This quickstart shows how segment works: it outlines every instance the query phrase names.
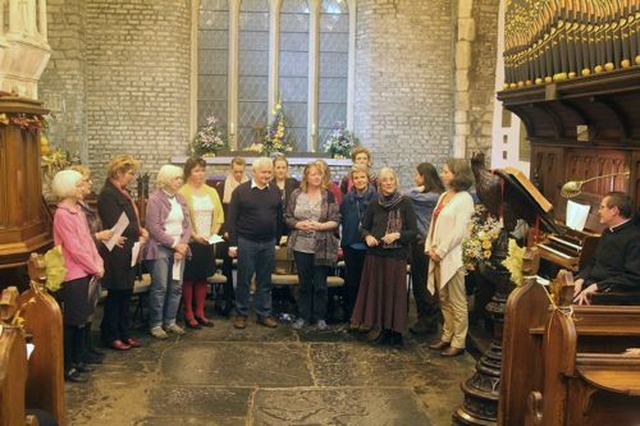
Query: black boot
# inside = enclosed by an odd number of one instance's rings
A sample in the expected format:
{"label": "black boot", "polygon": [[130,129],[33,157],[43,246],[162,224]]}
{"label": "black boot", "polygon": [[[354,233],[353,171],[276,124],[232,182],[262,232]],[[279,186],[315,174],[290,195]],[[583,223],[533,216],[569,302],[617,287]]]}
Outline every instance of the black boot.
{"label": "black boot", "polygon": [[92,323],[88,322],[84,328],[84,335],[83,339],[84,345],[84,350],[82,358],[82,361],[87,364],[102,364],[104,357],[104,353],[97,350],[93,345],[91,337],[91,327]]}
{"label": "black boot", "polygon": [[78,372],[85,373],[94,371],[94,368],[90,366],[83,361],[84,357],[85,349],[84,351],[85,343],[85,326],[75,326],[73,332],[73,337],[72,356],[73,366]]}
{"label": "black boot", "polygon": [[392,332],[391,340],[391,344],[394,348],[401,349],[404,347],[403,335],[399,332]]}
{"label": "black boot", "polygon": [[386,345],[390,343],[391,343],[392,332],[389,330],[384,330],[383,329],[377,339],[374,340],[374,344],[379,346]]}
{"label": "black boot", "polygon": [[74,367],[74,346],[76,334],[78,327],[74,326],[65,325],[63,332],[64,360],[65,381],[80,383],[87,381],[87,378],[79,371]]}

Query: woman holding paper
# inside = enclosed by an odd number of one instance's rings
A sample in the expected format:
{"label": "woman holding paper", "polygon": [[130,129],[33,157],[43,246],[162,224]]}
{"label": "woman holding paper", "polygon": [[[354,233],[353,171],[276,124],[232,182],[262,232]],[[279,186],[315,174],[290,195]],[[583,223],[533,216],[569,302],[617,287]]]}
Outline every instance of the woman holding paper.
{"label": "woman holding paper", "polygon": [[149,231],[149,240],[143,250],[143,258],[146,262],[151,278],[149,301],[150,321],[150,333],[154,338],[165,339],[169,337],[167,332],[178,335],[184,334],[184,330],[176,324],[176,318],[182,294],[182,284],[185,261],[189,252],[189,242],[191,231],[189,212],[186,200],[182,195],[177,193],[183,183],[183,170],[177,166],[171,165],[165,165],[160,168],[156,181],[158,189],[150,195],[146,213],[146,225]]}
{"label": "woman holding paper", "polygon": [[107,295],[104,303],[103,318],[101,325],[101,336],[104,344],[115,350],[126,350],[140,345],[139,341],[130,334],[130,303],[133,292],[135,274],[133,265],[137,259],[132,259],[134,243],[144,244],[148,236],[148,232],[141,226],[137,207],[127,188],[133,181],[140,165],[138,161],[128,155],[118,155],[109,164],[107,172],[108,177],[98,199],[98,213],[104,229],[112,229],[120,219],[127,224],[121,235],[125,239],[121,245],[115,245],[109,250],[105,244],[101,244],[99,250],[105,264],[105,274],[101,282],[103,288],[107,289]]}
{"label": "woman holding paper", "polygon": [[[200,157],[187,159],[184,168],[184,178],[186,182],[178,192],[184,196],[188,205],[192,231],[189,245],[192,255],[186,262],[182,289],[185,313],[185,322],[187,327],[197,329],[202,326],[211,327],[215,324],[206,317],[204,310],[205,301],[207,290],[207,278],[215,273],[215,257],[211,237],[217,235],[224,221],[223,209],[217,191],[205,184],[206,172],[206,162]],[[195,314],[192,306],[195,299]]]}

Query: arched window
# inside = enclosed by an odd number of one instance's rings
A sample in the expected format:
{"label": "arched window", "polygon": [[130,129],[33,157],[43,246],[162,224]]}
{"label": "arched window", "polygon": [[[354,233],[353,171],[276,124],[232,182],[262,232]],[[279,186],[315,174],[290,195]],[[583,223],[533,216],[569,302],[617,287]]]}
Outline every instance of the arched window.
{"label": "arched window", "polygon": [[221,126],[227,126],[228,86],[229,12],[227,0],[208,0],[201,3],[199,11],[198,44],[198,113],[197,122],[199,126],[205,124],[206,118],[213,114],[218,119]]}
{"label": "arched window", "polygon": [[306,0],[284,0],[280,14],[279,79],[278,87],[285,113],[285,118],[289,132],[289,137],[295,151],[303,151],[307,150],[308,102],[309,42],[309,8]]}
{"label": "arched window", "polygon": [[300,0],[200,0],[198,34],[198,124],[202,125],[206,117],[213,113],[227,129],[232,149],[244,149],[260,139],[271,118],[270,111],[279,97],[284,108],[286,124],[295,151],[321,149],[335,122],[346,121],[349,128],[353,113],[355,34],[355,18],[356,0]]}
{"label": "arched window", "polygon": [[246,148],[254,142],[257,130],[267,122],[268,115],[269,35],[269,5],[267,0],[242,0],[240,10],[238,71],[239,75],[237,96],[238,108],[237,144],[239,149]]}
{"label": "arched window", "polygon": [[320,46],[319,61],[320,69],[318,119],[319,123],[318,130],[318,141],[321,148],[336,122],[347,122],[347,114],[348,73],[349,53],[349,24],[348,7],[345,0],[323,0],[321,5],[320,24]]}

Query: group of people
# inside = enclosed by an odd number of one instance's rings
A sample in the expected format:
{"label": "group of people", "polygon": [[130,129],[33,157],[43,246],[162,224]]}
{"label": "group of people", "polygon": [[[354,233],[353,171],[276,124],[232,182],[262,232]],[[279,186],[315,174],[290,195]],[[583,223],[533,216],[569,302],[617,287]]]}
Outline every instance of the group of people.
{"label": "group of people", "polygon": [[[54,243],[61,245],[67,271],[60,298],[64,301],[65,378],[71,381],[83,381],[103,355],[91,345],[90,332],[100,284],[106,291],[100,337],[106,346],[122,352],[140,346],[140,341],[131,334],[129,313],[137,262],[141,259],[152,277],[149,295],[149,333],[158,340],[186,333],[176,320],[182,305],[185,326],[194,329],[214,326],[204,311],[209,278],[217,270],[215,257],[222,257],[222,270],[228,281],[223,287],[221,314],[228,316],[235,305],[234,328],[246,329],[252,295],[258,324],[271,328],[279,326],[272,309],[271,276],[275,266],[275,251],[285,234],[288,258],[294,261],[299,280],[298,317],[291,327],[299,330],[314,324],[320,330],[327,329],[327,277],[342,253],[345,264],[344,308],[352,330],[371,330],[374,343],[403,347],[403,337],[409,330],[418,334],[434,334],[443,319],[441,338],[429,346],[446,357],[459,356],[465,349],[468,319],[461,245],[475,209],[469,190],[474,180],[468,160],[450,158],[439,171],[428,162],[417,164],[414,175],[415,188],[402,193],[395,171],[383,167],[376,176],[372,173],[370,152],[361,147],[353,151],[354,166],[338,185],[331,180],[327,163],[319,159],[305,165],[300,183],[289,176],[286,157],[258,158],[253,162],[251,179],[245,173],[246,161],[234,157],[229,175],[215,189],[206,184],[206,162],[200,158],[189,158],[183,168],[173,165],[162,165],[156,177],[157,190],[150,194],[143,224],[137,205],[128,189],[141,164],[129,155],[119,155],[109,163],[105,185],[99,193],[96,212],[84,201],[92,188],[89,169],[78,167],[57,173],[52,188],[60,200],[54,219]],[[595,281],[587,278],[577,286],[576,300],[586,302],[589,294],[603,286],[600,275],[619,267],[614,265],[606,270],[594,268]],[[409,261],[418,320],[409,328],[405,277]],[[624,217],[630,207],[614,195],[609,195],[601,212],[601,218],[610,215]],[[233,284],[233,260],[237,258],[237,283]],[[631,242],[639,240],[636,233],[627,233]],[[624,223],[611,219],[612,226]]]}

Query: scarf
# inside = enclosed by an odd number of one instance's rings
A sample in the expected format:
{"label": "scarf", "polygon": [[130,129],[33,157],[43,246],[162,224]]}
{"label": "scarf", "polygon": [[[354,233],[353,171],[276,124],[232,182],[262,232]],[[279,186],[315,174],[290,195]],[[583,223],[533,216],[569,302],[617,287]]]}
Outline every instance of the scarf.
{"label": "scarf", "polygon": [[378,200],[379,204],[386,210],[395,209],[402,199],[401,193],[397,191],[392,194],[387,196],[380,193]]}
{"label": "scarf", "polygon": [[235,180],[232,175],[228,175],[225,180],[223,195],[223,200],[221,201],[225,204],[229,204],[231,200],[232,193],[240,184],[248,181],[248,176],[244,175],[240,183]]}
{"label": "scarf", "polygon": [[[387,196],[380,194],[379,203],[384,209],[388,211],[388,216],[385,234],[395,233],[396,232],[401,233],[402,229],[402,219],[398,207],[403,198],[397,190],[394,194]],[[383,244],[383,248],[395,248],[400,247],[400,242],[397,240],[390,244]]]}

